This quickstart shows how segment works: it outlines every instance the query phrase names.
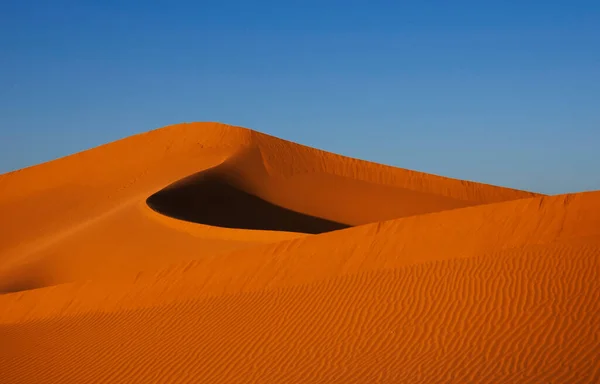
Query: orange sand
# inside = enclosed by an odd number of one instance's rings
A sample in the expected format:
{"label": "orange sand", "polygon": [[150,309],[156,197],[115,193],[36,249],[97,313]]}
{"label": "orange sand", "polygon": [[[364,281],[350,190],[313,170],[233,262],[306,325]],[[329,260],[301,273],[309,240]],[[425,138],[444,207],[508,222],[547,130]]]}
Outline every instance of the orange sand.
{"label": "orange sand", "polygon": [[0,176],[0,383],[86,383],[90,382],[191,383],[201,382],[246,383],[382,382],[399,383],[600,383],[600,192],[550,196],[426,174],[353,159],[288,142],[247,129],[212,123],[174,125],[131,137],[67,157]]}

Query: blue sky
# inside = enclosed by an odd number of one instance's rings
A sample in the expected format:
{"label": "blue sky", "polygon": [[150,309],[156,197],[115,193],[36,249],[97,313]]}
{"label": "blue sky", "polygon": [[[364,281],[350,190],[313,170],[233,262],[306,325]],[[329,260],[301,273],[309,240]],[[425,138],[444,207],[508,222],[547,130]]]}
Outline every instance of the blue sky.
{"label": "blue sky", "polygon": [[0,3],[0,173],[46,161],[137,133],[180,122],[216,121],[243,126],[338,153],[425,172],[553,194],[600,189],[600,3],[591,1],[532,2],[524,1],[226,1],[54,1],[8,0]]}

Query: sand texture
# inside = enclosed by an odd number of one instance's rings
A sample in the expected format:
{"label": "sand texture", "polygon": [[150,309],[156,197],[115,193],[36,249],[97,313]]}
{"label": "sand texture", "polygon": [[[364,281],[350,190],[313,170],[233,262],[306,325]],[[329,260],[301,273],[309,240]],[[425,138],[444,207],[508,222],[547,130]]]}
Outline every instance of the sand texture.
{"label": "sand texture", "polygon": [[350,158],[293,143],[244,128],[214,123],[194,123],[169,126],[0,176],[0,383],[543,383],[600,383],[600,191],[552,196],[443,177]]}

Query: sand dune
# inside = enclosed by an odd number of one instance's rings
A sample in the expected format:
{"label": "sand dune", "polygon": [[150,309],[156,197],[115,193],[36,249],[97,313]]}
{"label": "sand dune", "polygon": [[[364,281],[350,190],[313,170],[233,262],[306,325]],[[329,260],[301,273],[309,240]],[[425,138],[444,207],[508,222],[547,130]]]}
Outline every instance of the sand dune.
{"label": "sand dune", "polygon": [[550,196],[421,173],[340,156],[245,129],[213,123],[195,123],[166,127],[12,173],[0,175],[0,325],[0,381],[10,383],[121,382],[383,382],[594,383],[600,381],[600,262],[600,192]]}

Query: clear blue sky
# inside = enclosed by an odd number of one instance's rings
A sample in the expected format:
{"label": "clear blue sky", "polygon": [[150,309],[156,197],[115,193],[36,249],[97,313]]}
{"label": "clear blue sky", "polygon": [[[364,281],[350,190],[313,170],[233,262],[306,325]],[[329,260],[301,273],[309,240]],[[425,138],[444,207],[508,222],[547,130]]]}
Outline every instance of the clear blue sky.
{"label": "clear blue sky", "polygon": [[165,1],[7,0],[0,2],[0,173],[28,166],[151,129],[180,122],[215,121],[244,126],[301,143],[355,157],[432,173],[554,194],[566,192],[600,189],[600,3],[596,1],[351,1]]}

